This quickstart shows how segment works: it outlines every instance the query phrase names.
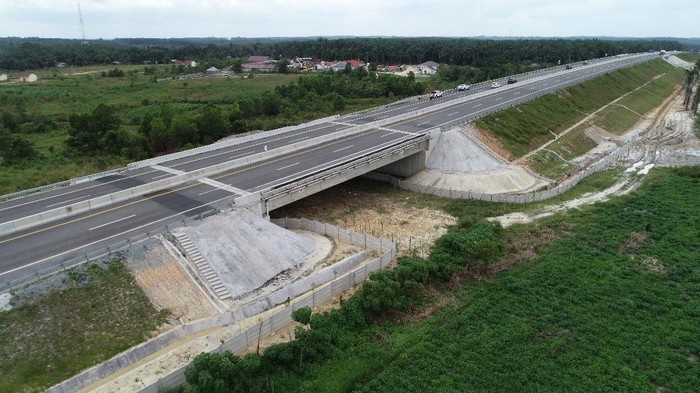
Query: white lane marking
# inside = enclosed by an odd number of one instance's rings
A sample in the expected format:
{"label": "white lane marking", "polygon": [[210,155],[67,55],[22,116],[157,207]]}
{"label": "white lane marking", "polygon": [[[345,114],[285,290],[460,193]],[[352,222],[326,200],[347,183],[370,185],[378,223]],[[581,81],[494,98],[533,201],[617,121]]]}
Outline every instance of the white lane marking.
{"label": "white lane marking", "polygon": [[199,179],[199,182],[227,191],[231,193],[236,194],[243,196],[247,196],[247,195],[251,194],[243,190],[215,180],[208,178]]}
{"label": "white lane marking", "polygon": [[349,149],[355,146],[353,145],[349,145],[349,146],[338,149],[333,151],[333,153],[335,153]]}
{"label": "white lane marking", "polygon": [[85,198],[91,196],[88,194],[83,196],[82,196],[56,203],[45,206],[48,208],[62,204]]}
{"label": "white lane marking", "polygon": [[474,109],[482,106],[483,104],[484,103],[479,103],[481,104],[478,104],[473,107]]}
{"label": "white lane marking", "polygon": [[104,224],[99,225],[89,229],[89,231],[90,231],[104,227],[115,223],[129,219],[134,217],[137,215],[133,214],[135,215],[132,215],[115,220]]}
{"label": "white lane marking", "polygon": [[300,164],[300,162],[298,162],[282,167],[278,168],[277,171],[283,170]]}
{"label": "white lane marking", "polygon": [[452,116],[457,114],[460,112],[453,112],[449,114],[446,115],[448,116]]}
{"label": "white lane marking", "polygon": [[78,247],[45,258],[16,268],[5,272],[0,273],[0,276],[6,275],[14,272],[46,261],[81,249],[125,234],[131,232],[141,229],[153,224],[173,218],[197,209],[220,202],[226,199],[230,199],[230,195],[217,200],[204,204],[195,207],[154,221],[125,231]]}
{"label": "white lane marking", "polygon": [[153,177],[152,176],[152,180],[156,180],[162,178],[164,178],[172,175],[169,173],[167,173],[165,174]]}
{"label": "white lane marking", "polygon": [[388,134],[381,135],[380,138],[382,138],[392,135],[392,133],[386,133]]}
{"label": "white lane marking", "polygon": [[496,97],[495,96],[494,101],[498,101],[502,100],[502,97]]}
{"label": "white lane marking", "polygon": [[198,196],[200,196],[216,191],[220,189],[218,188],[212,188],[212,189],[198,194]]}
{"label": "white lane marking", "polygon": [[151,168],[168,173],[176,175],[181,175],[186,174],[186,172],[159,165],[152,165]]}
{"label": "white lane marking", "polygon": [[424,124],[429,124],[429,121],[424,121],[426,122],[418,123],[417,126],[426,125]]}
{"label": "white lane marking", "polygon": [[290,143],[294,143],[300,141],[308,139],[308,136],[304,136],[306,137],[296,139],[291,141],[290,142]]}

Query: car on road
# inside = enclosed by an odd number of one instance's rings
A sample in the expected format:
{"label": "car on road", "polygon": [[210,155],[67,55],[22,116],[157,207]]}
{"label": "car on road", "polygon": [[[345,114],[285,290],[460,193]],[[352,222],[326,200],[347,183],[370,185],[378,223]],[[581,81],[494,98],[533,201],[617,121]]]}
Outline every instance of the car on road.
{"label": "car on road", "polygon": [[568,64],[566,66],[567,71],[568,70],[572,69],[572,65]]}
{"label": "car on road", "polygon": [[517,82],[517,79],[513,78],[514,77],[509,77],[507,81],[508,84],[513,84]]}
{"label": "car on road", "polygon": [[443,93],[442,91],[436,90],[434,91],[432,91],[429,97],[431,100],[437,98],[442,97]]}
{"label": "car on road", "polygon": [[498,82],[493,82],[490,87],[493,89],[501,87],[501,84]]}
{"label": "car on road", "polygon": [[457,90],[460,91],[465,91],[470,90],[470,87],[472,86],[465,84],[461,84],[457,86]]}

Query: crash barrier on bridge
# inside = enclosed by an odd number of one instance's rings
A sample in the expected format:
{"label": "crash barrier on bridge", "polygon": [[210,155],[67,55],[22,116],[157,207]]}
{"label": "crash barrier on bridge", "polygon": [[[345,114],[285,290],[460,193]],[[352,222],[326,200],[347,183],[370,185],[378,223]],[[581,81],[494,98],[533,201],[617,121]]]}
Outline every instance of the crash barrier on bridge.
{"label": "crash barrier on bridge", "polygon": [[63,181],[47,185],[3,195],[0,195],[0,201],[7,200],[26,195],[71,185],[78,184],[85,182],[120,173],[126,171],[128,167],[122,167],[98,173]]}
{"label": "crash barrier on bridge", "polygon": [[[143,160],[128,164],[128,169],[136,169],[150,166],[194,155],[213,151],[255,140],[261,139],[261,137],[273,137],[301,128],[308,127],[338,119],[339,115],[333,115],[323,118],[314,120],[300,125],[288,126],[273,130],[267,131],[252,131],[240,136],[223,139],[208,145]],[[262,145],[270,142],[261,142],[260,145]]]}
{"label": "crash barrier on bridge", "polygon": [[522,204],[547,200],[567,192],[585,178],[593,174],[609,168],[634,147],[630,144],[617,149],[609,155],[590,166],[586,169],[572,176],[557,186],[547,190],[525,193],[506,193],[496,194],[482,193],[443,188],[415,183],[399,179],[389,175],[371,172],[365,175],[365,177],[376,180],[386,182],[397,187],[414,192],[428,194],[453,199],[473,199],[491,202]]}
{"label": "crash barrier on bridge", "polygon": [[[348,289],[358,285],[368,278],[371,273],[387,267],[397,253],[396,245],[388,240],[361,233],[351,232],[332,225],[304,219],[284,219],[271,220],[276,224],[288,229],[302,229],[372,250],[381,255],[364,264],[358,265],[367,256],[366,252],[330,266],[311,276],[305,278],[275,292],[258,301],[220,315],[186,324],[171,330],[145,343],[139,345],[101,364],[91,368],[70,379],[50,388],[46,392],[55,393],[74,392],[100,380],[160,350],[186,336],[202,330],[234,323],[253,317],[261,312],[277,308],[268,316],[258,319],[254,325],[244,330],[209,352],[229,351],[239,354],[258,343],[259,339],[292,322],[291,314],[299,308],[308,307],[313,309]],[[184,374],[189,364],[174,370],[139,390],[144,393],[159,392],[170,389],[174,389],[186,383]]]}

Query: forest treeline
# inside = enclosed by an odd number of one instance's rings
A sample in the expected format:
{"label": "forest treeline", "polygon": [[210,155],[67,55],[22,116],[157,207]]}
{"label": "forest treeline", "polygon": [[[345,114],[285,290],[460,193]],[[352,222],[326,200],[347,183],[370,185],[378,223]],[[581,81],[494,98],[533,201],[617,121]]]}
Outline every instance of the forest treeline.
{"label": "forest treeline", "polygon": [[670,40],[536,39],[511,39],[505,40],[462,38],[356,38],[334,39],[323,38],[287,41],[263,40],[219,40],[208,41],[127,39],[91,41],[87,46],[76,40],[66,40],[1,38],[0,43],[0,69],[15,70],[37,69],[53,67],[59,62],[77,66],[111,63],[117,61],[123,63],[140,64],[145,62],[168,63],[173,59],[220,60],[246,57],[252,55],[264,55],[276,58],[312,57],[330,61],[355,59],[382,64],[418,64],[429,60],[445,64],[479,67],[491,67],[508,61],[515,64],[571,62],[625,53],[664,49],[669,50],[689,50],[693,44]]}

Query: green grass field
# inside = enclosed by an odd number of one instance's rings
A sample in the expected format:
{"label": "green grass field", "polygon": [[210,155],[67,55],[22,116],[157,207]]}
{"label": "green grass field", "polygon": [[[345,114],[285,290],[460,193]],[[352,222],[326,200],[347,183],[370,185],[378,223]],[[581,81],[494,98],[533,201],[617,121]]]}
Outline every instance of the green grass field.
{"label": "green grass field", "polygon": [[[550,217],[536,224],[515,226],[506,232],[511,256],[516,253],[518,244],[535,243],[533,258],[483,281],[463,281],[459,290],[452,289],[432,296],[438,307],[414,310],[401,319],[406,323],[386,322],[357,334],[351,347],[312,367],[306,377],[277,380],[278,391],[358,392],[555,391],[585,392],[600,391],[656,391],[693,392],[700,386],[700,326],[697,322],[700,317],[700,247],[697,243],[700,211],[694,196],[700,192],[700,168],[652,171],[641,188],[630,195],[563,215]],[[409,315],[432,315],[424,319]]]}
{"label": "green grass field", "polygon": [[69,274],[63,289],[36,294],[22,305],[12,310],[0,313],[0,392],[34,392],[43,390],[148,339],[158,326],[165,322],[168,312],[157,312],[121,262],[113,261],[103,268],[94,265],[73,270]]}

